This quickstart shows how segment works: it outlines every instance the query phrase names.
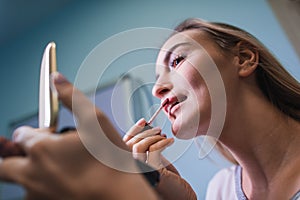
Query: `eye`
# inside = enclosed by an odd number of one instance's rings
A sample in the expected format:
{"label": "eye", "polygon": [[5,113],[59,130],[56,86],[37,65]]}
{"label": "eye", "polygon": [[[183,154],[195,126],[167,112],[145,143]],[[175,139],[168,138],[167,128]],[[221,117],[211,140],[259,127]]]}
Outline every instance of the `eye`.
{"label": "eye", "polygon": [[185,57],[181,55],[176,56],[174,59],[172,59],[169,65],[171,68],[176,68],[178,64],[179,65],[185,58]]}

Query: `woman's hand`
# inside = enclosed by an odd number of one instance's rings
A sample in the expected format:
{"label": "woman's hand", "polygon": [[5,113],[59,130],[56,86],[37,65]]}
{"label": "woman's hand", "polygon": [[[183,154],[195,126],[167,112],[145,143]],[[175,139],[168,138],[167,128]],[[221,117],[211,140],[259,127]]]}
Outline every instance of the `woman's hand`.
{"label": "woman's hand", "polygon": [[161,128],[157,127],[143,131],[144,128],[147,122],[143,119],[140,119],[126,134],[123,138],[123,140],[126,144],[132,151],[133,157],[142,161],[157,169],[164,167],[162,160],[161,152],[167,147],[172,144],[173,144],[174,140],[173,138],[166,138],[167,135],[161,134]]}
{"label": "woman's hand", "polygon": [[160,154],[163,150],[174,142],[174,138],[168,138],[163,134],[161,134],[161,129],[157,127],[143,131],[146,124],[145,119],[140,119],[126,134],[123,138],[123,141],[127,144],[130,149],[132,149],[133,157],[145,162],[155,168],[160,172],[160,181],[156,188],[157,191],[163,199],[168,200],[180,200],[184,199],[189,200],[193,200],[197,199],[196,195],[191,187],[180,175],[174,166],[166,159]]}
{"label": "woman's hand", "polygon": [[[101,162],[91,154],[92,150],[96,150],[100,154],[100,158],[109,159],[112,163],[121,165],[135,169],[137,167],[130,153],[126,156],[119,151],[115,151],[115,149],[120,149],[124,150],[128,149],[104,114],[100,111],[95,109],[94,105],[80,92],[73,87],[62,75],[58,74],[54,80],[59,97],[65,106],[72,110],[77,119],[78,127],[78,131],[73,134],[62,134],[64,135],[51,134],[47,129],[35,129],[28,127],[22,127],[16,130],[12,139],[24,150],[26,156],[14,156],[3,159],[0,163],[0,179],[6,181],[18,183],[24,186],[26,190],[26,199],[135,199],[157,199],[156,194],[141,175],[117,170],[106,165],[107,163]],[[94,142],[92,137],[95,132],[99,135],[102,140]],[[87,149],[86,144],[98,145],[89,147],[93,147],[96,149]],[[92,123],[96,115],[96,124]],[[109,138],[110,143],[105,139]]]}

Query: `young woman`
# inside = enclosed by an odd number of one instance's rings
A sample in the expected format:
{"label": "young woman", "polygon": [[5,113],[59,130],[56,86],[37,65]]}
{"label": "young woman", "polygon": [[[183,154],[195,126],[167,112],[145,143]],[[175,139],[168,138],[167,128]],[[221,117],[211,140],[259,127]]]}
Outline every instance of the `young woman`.
{"label": "young woman", "polygon": [[[158,56],[156,71],[157,79],[153,89],[153,95],[164,101],[169,99],[164,109],[172,125],[172,132],[176,137],[190,139],[196,136],[209,134],[214,135],[223,154],[237,164],[218,173],[210,183],[207,192],[207,199],[298,199],[300,194],[300,85],[258,40],[248,33],[238,28],[226,24],[205,22],[198,19],[187,19],[174,30],[178,31],[166,41]],[[140,134],[141,127],[146,123],[142,119],[127,134],[123,139],[132,150],[135,156],[146,152],[149,157],[148,163],[163,169],[164,163],[160,161],[159,152],[172,143],[173,139],[156,135],[159,130],[149,130]],[[218,121],[212,118],[213,107],[223,102],[216,101],[212,104],[214,98],[223,96],[223,90],[219,87],[215,87],[218,77],[216,73],[211,73],[214,66],[209,62],[211,57],[221,75],[226,93],[226,115],[221,134],[211,132],[210,126],[223,125],[221,116]],[[215,96],[212,96],[210,88],[214,88]],[[161,191],[171,189],[166,186]]]}
{"label": "young woman", "polygon": [[[300,84],[290,76],[266,48],[247,32],[225,24],[210,23],[195,19],[189,19],[178,26],[175,33],[164,44],[158,56],[156,70],[157,80],[153,90],[153,95],[168,103],[163,107],[171,122],[173,134],[178,138],[189,139],[199,135],[210,135],[218,141],[219,148],[238,164],[218,173],[210,183],[207,193],[207,199],[299,199],[300,179],[300,145],[300,112]],[[161,177],[155,192],[140,175],[115,170],[99,162],[86,150],[81,142],[82,139],[90,140],[89,135],[98,131],[104,134],[119,147],[126,150],[127,148],[101,111],[95,111],[102,130],[92,123],[95,109],[85,97],[60,75],[56,75],[54,81],[58,94],[63,103],[72,109],[78,120],[80,134],[87,138],[79,138],[78,134],[52,135],[45,130],[36,130],[26,127],[16,130],[14,140],[26,151],[26,157],[14,157],[3,159],[0,165],[0,179],[20,183],[26,188],[28,199],[159,199],[192,199],[196,198],[190,186],[183,180],[169,163],[160,156],[160,152],[173,142],[173,138],[166,138],[157,128],[141,132],[146,121],[141,120],[131,129],[123,139],[132,150],[134,156],[160,169]],[[124,157],[100,139],[99,155],[133,168],[137,167],[130,157]],[[215,106],[222,108],[225,104],[227,113],[215,114]],[[77,97],[72,99],[75,93]]]}

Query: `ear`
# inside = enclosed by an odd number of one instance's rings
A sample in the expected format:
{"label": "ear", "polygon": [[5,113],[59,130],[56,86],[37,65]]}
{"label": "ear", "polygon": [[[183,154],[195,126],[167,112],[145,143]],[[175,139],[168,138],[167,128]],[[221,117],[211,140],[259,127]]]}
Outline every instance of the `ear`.
{"label": "ear", "polygon": [[250,48],[248,44],[247,46],[244,42],[239,42],[236,47],[236,52],[235,63],[238,67],[238,72],[239,76],[244,77],[246,77],[250,75],[254,72],[258,65],[259,57],[258,51]]}

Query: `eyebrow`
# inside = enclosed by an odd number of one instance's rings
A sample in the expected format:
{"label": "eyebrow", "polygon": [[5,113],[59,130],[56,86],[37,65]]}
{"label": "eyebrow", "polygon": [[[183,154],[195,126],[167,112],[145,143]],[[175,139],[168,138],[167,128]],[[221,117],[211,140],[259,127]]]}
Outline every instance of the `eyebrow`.
{"label": "eyebrow", "polygon": [[176,49],[181,46],[190,45],[190,43],[188,42],[184,42],[176,44],[169,49],[168,51],[167,49],[167,53],[164,59],[164,63],[166,64],[170,64],[168,62],[170,58],[172,52]]}
{"label": "eyebrow", "polygon": [[[188,42],[181,42],[183,43],[178,43],[173,46],[168,50],[164,50],[168,52],[167,53],[164,59],[164,64],[168,65],[169,64],[168,62],[170,58],[172,52],[176,49],[181,46],[190,45],[192,44]],[[159,76],[158,74],[155,76],[156,80],[160,77]]]}

